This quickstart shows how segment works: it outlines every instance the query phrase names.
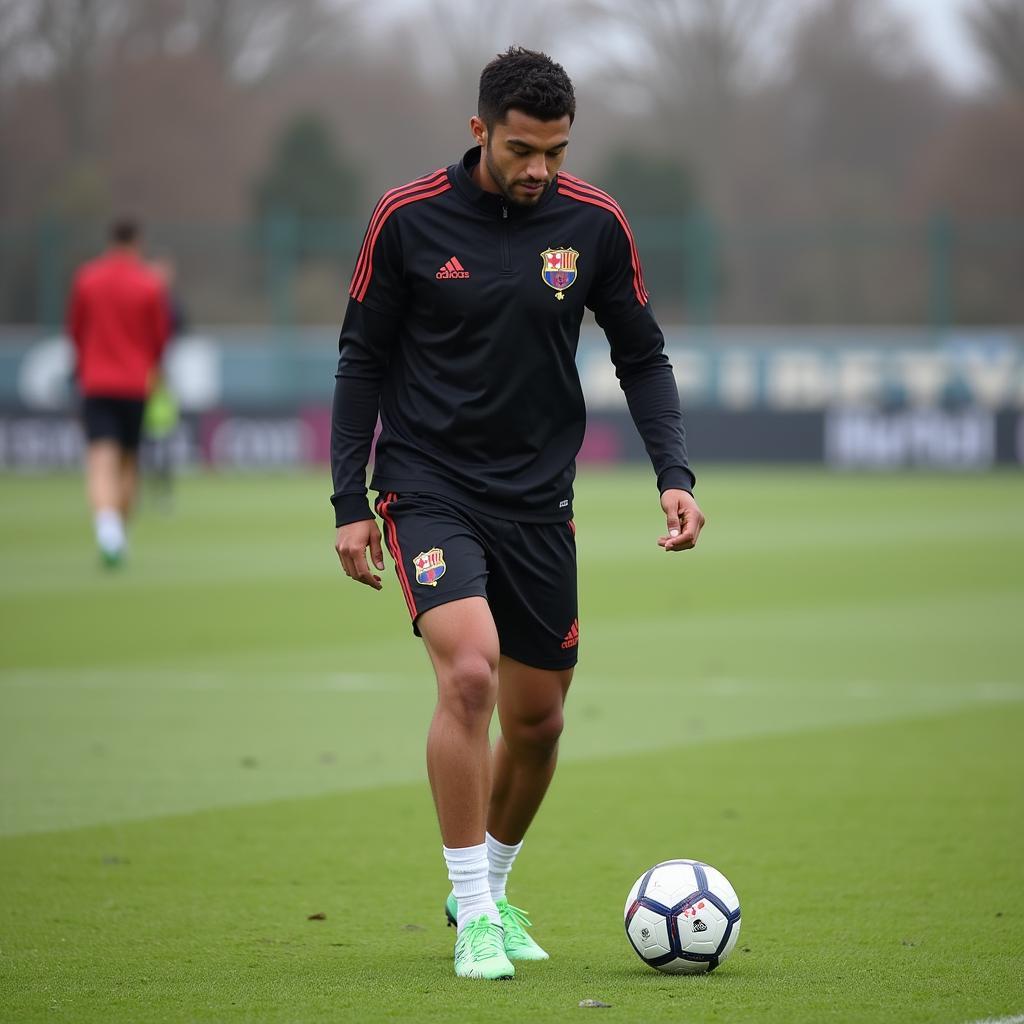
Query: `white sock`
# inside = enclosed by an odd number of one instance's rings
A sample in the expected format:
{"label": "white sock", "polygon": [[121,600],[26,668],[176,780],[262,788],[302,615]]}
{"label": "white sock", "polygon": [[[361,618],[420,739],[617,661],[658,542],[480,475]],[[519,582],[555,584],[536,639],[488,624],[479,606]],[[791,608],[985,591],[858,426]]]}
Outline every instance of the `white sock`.
{"label": "white sock", "polygon": [[522,840],[514,845],[506,845],[494,838],[490,833],[486,833],[486,840],[485,844],[488,858],[488,882],[491,895],[494,900],[505,898],[507,881],[513,863],[523,844]]}
{"label": "white sock", "polygon": [[466,923],[485,915],[500,926],[500,917],[488,886],[488,868],[487,843],[467,848],[452,848],[442,847],[455,897],[458,903],[457,927],[460,932]]}
{"label": "white sock", "polygon": [[121,515],[116,509],[104,508],[96,512],[94,522],[96,539],[101,550],[108,554],[119,554],[125,546],[126,541],[124,525]]}

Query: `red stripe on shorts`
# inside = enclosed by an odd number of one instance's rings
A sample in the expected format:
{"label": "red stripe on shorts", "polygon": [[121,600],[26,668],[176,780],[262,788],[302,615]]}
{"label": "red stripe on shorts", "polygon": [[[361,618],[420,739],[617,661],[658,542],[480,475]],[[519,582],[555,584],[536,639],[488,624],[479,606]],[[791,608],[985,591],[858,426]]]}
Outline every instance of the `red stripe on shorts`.
{"label": "red stripe on shorts", "polygon": [[415,604],[412,591],[404,565],[399,544],[396,525],[393,519],[388,513],[389,506],[397,499],[397,495],[389,492],[380,506],[379,513],[385,524],[386,538],[394,560],[396,570],[411,617],[415,620],[418,614]]}

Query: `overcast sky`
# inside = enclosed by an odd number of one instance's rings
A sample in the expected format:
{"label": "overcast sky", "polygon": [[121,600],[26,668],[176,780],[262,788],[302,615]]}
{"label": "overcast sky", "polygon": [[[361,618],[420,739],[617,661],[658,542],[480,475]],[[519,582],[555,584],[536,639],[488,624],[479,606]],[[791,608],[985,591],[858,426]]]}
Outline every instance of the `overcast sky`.
{"label": "overcast sky", "polygon": [[963,11],[976,4],[980,0],[891,0],[893,6],[906,12],[922,32],[921,44],[923,50],[934,58],[946,76],[958,85],[971,87],[980,83],[984,77],[984,69],[973,48],[963,23]]}
{"label": "overcast sky", "polygon": [[[965,25],[963,13],[971,7],[980,5],[984,0],[885,0],[891,8],[905,15],[918,30],[920,50],[929,57],[943,76],[956,86],[970,90],[986,82],[986,68],[976,52]],[[367,20],[368,29],[387,32],[404,10],[428,8],[428,0],[390,0],[386,4],[372,8]],[[592,58],[598,54],[586,50],[578,54],[564,45],[557,56],[577,70],[587,64],[588,51]],[[786,2],[809,4],[818,0],[786,0]],[[432,51],[426,59],[437,60],[437,54]],[[517,39],[515,41],[529,44],[527,40]]]}

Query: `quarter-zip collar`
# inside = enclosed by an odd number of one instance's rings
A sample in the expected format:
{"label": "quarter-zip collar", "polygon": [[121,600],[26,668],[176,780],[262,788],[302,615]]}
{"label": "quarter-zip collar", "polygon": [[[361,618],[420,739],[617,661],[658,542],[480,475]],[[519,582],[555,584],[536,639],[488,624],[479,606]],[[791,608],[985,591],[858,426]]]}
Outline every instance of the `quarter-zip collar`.
{"label": "quarter-zip collar", "polygon": [[482,153],[481,147],[475,146],[467,152],[459,163],[449,168],[449,177],[460,196],[475,207],[490,215],[500,218],[518,219],[529,216],[549,202],[557,189],[557,177],[544,192],[539,201],[533,207],[509,202],[500,194],[487,192],[479,187],[472,177],[474,168],[479,164]]}

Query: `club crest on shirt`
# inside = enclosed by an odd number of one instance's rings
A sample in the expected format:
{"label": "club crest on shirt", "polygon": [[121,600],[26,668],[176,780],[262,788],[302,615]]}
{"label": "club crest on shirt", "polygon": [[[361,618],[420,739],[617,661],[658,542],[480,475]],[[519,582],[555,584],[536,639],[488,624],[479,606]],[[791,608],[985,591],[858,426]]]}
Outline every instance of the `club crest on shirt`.
{"label": "club crest on shirt", "polygon": [[576,266],[580,253],[571,247],[566,249],[547,249],[541,253],[542,265],[542,278],[547,285],[556,291],[556,298],[561,301],[564,297],[564,291],[575,282],[577,274]]}
{"label": "club crest on shirt", "polygon": [[414,557],[412,561],[416,570],[416,582],[422,585],[436,586],[438,581],[444,574],[446,570],[446,565],[444,560],[443,549],[435,547]]}

